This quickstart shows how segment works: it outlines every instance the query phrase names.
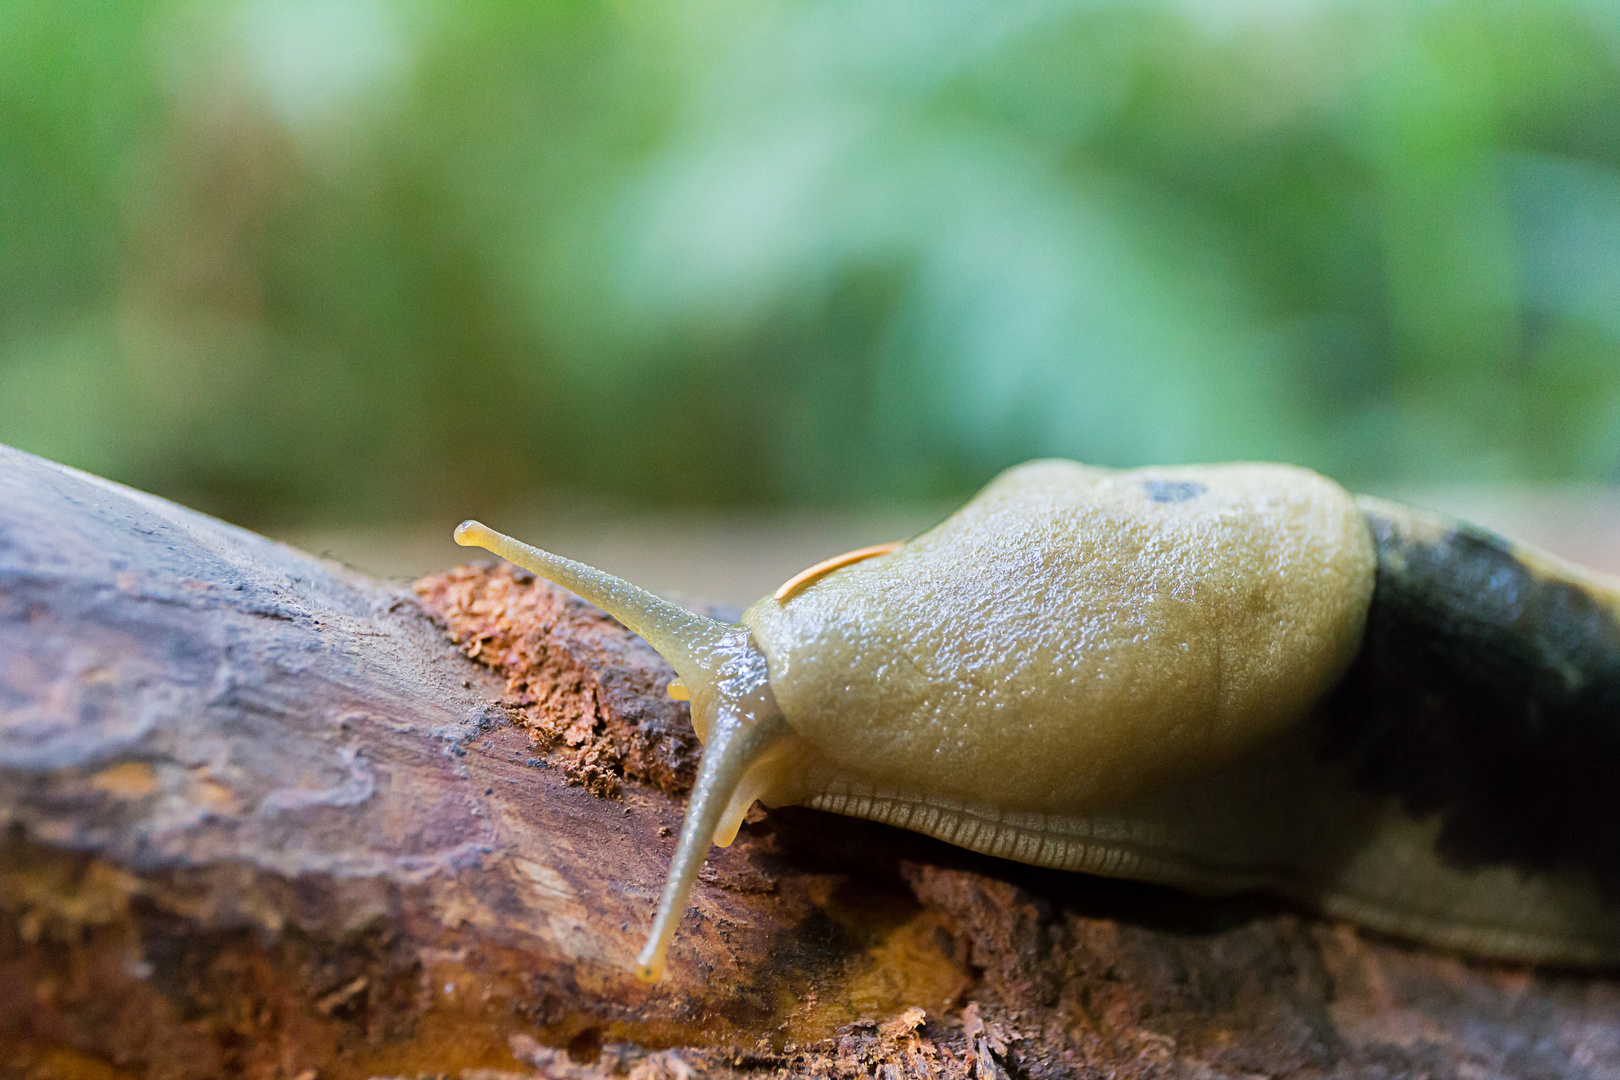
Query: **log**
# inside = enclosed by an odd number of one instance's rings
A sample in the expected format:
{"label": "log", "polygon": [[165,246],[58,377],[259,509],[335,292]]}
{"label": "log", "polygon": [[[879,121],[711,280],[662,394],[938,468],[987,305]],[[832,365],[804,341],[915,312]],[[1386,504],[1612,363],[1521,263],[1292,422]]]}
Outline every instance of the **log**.
{"label": "log", "polygon": [[332,1078],[407,1075],[681,1078],[695,1075],[860,1077],[1620,1076],[1620,985],[1613,978],[1484,964],[1391,942],[1260,899],[1215,903],[1145,886],[1042,871],[972,855],[915,835],[800,809],[754,811],[735,846],[712,854],[659,985],[645,988],[629,973],[670,859],[697,748],[685,707],[663,693],[672,671],[638,638],[591,606],[504,564],[462,566],[409,587],[376,581],[178,506],[11,449],[0,451],[0,1072],[16,1076]]}

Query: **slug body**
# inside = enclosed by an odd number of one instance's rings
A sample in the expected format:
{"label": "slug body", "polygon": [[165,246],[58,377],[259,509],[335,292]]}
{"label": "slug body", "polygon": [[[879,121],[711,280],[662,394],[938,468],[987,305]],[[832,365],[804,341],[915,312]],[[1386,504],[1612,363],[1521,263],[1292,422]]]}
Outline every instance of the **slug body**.
{"label": "slug body", "polygon": [[729,845],[752,801],[810,806],[899,825],[977,850],[1034,864],[1155,881],[1213,894],[1262,888],[1389,932],[1489,956],[1582,965],[1620,963],[1620,596],[1611,581],[1429,515],[1351,494],[1306,469],[1252,464],[1115,471],[1041,460],[1005,472],[951,518],[918,537],[816,567],[748,609],[737,626],[706,620],[610,576],[464,522],[457,541],[480,544],[596,602],[648,639],[681,675],[705,757],[639,974],[655,980],[709,841]]}

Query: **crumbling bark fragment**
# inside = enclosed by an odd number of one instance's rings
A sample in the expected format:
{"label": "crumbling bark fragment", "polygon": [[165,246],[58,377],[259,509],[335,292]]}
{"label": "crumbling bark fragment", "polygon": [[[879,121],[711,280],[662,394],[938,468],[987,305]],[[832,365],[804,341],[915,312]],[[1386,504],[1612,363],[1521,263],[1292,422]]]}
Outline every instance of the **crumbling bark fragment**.
{"label": "crumbling bark fragment", "polygon": [[421,579],[414,590],[425,610],[443,625],[466,655],[505,677],[505,701],[542,751],[555,751],[567,777],[603,797],[616,797],[626,776],[673,794],[685,793],[693,782],[699,751],[686,704],[669,699],[665,690],[674,673],[650,647],[601,610],[511,564],[478,563]]}

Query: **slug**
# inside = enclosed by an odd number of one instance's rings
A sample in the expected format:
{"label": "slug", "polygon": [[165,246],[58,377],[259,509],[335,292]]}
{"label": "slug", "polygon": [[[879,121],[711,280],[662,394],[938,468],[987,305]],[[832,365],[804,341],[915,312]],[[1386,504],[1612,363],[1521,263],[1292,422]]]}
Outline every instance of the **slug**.
{"label": "slug", "polygon": [[736,625],[709,620],[605,573],[465,521],[455,533],[595,602],[643,637],[673,665],[705,751],[638,975],[655,982],[709,843],[729,845],[751,803],[799,804],[909,828],[976,851],[1038,865],[1143,880],[1214,895],[1259,889],[1390,934],[1488,958],[1576,966],[1620,964],[1620,583],[1457,522],[1346,490],[1307,469],[1260,463],[1115,471],[1047,459],[1009,469],[943,523],[913,539],[828,560],[751,606]]}

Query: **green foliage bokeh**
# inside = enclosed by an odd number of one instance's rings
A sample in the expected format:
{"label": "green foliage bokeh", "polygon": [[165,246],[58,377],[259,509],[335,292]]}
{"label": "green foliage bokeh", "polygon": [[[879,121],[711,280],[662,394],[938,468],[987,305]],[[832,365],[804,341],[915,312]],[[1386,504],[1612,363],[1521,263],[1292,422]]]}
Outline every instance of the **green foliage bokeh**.
{"label": "green foliage bokeh", "polygon": [[249,521],[448,512],[557,487],[667,504],[842,503],[955,495],[1029,456],[1064,455],[1106,465],[1260,457],[1309,464],[1352,484],[1538,479],[1620,480],[1620,8],[1604,2],[1099,2],[931,0],[463,3],[357,0],[52,5],[0,0],[0,440]]}

